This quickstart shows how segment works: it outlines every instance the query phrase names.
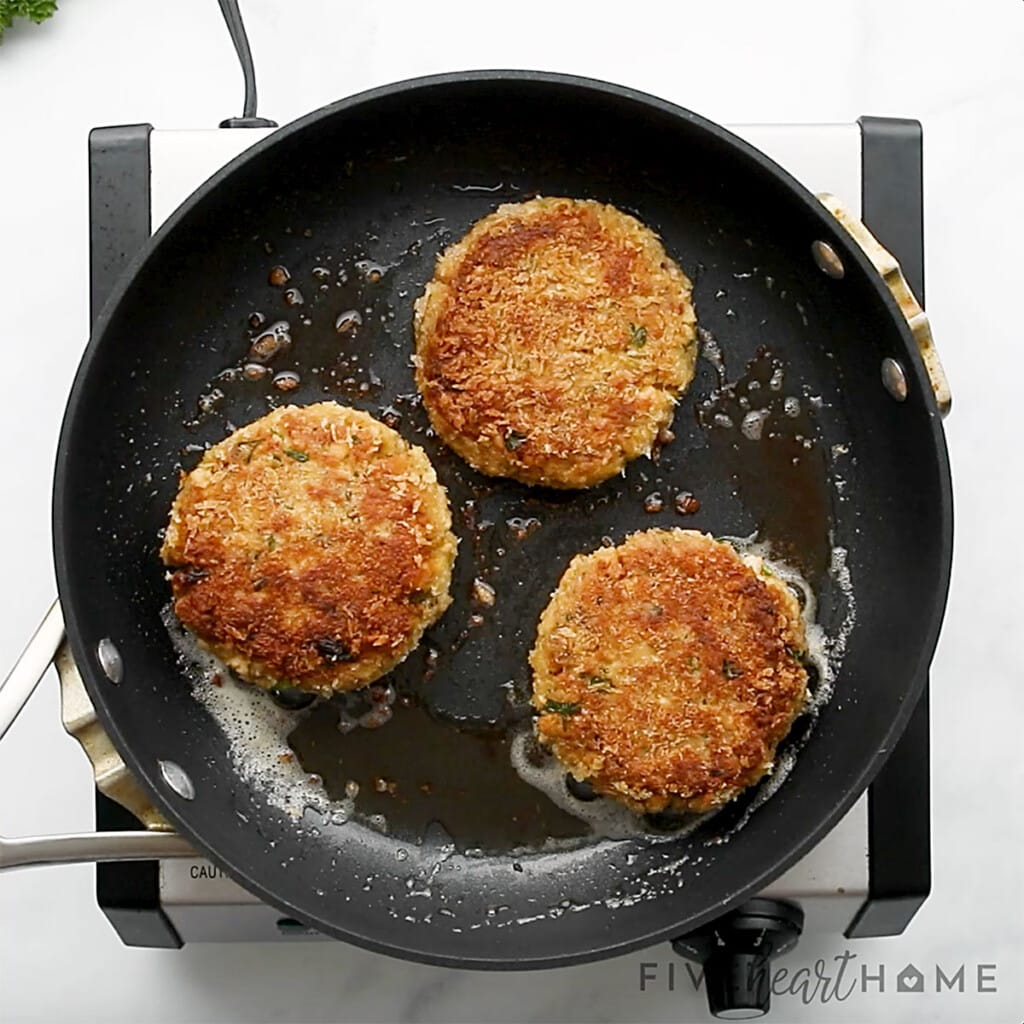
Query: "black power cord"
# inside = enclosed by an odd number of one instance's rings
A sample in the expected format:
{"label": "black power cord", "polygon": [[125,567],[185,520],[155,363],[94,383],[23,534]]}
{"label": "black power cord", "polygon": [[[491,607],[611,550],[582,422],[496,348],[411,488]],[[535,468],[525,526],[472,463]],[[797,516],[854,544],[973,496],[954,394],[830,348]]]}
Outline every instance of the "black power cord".
{"label": "black power cord", "polygon": [[241,65],[244,79],[244,103],[242,116],[237,118],[228,118],[220,123],[220,128],[271,128],[278,127],[276,122],[257,116],[257,97],[254,65],[250,48],[237,0],[218,0],[219,5]]}

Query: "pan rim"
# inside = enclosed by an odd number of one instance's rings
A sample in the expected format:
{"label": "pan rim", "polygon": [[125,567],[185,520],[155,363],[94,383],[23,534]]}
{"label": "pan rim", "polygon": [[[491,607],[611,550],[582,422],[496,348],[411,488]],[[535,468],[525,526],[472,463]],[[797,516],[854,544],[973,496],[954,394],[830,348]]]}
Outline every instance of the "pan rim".
{"label": "pan rim", "polygon": [[696,928],[755,894],[819,843],[867,788],[901,736],[922,693],[939,636],[950,584],[953,536],[952,483],[944,432],[923,367],[914,350],[911,334],[887,288],[852,239],[845,238],[831,216],[799,182],[753,146],[716,123],[668,101],[631,88],[599,80],[561,73],[521,70],[475,70],[418,77],[375,87],[312,111],[261,139],[209,178],[180,205],[129,262],[98,316],[74,378],[61,428],[54,474],[52,517],[55,570],[70,646],[103,726],[135,777],[143,784],[159,810],[206,856],[266,903],[310,923],[320,931],[370,950],[404,959],[448,967],[527,970],[582,963],[628,953],[679,934],[680,926],[634,928],[615,940],[597,933],[586,946],[555,956],[518,956],[513,960],[484,951],[467,956],[435,954],[417,943],[385,942],[297,909],[248,877],[242,867],[214,852],[191,828],[159,786],[156,767],[147,765],[109,716],[102,695],[102,684],[83,637],[77,606],[69,599],[72,556],[69,548],[67,494],[69,438],[78,420],[92,366],[109,324],[143,266],[158,255],[165,240],[189,214],[238,170],[278,145],[326,120],[360,106],[397,96],[481,83],[556,86],[631,102],[687,122],[727,144],[737,158],[749,161],[789,190],[811,212],[848,267],[856,263],[888,308],[909,354],[907,368],[931,418],[932,446],[940,489],[938,532],[942,542],[941,585],[924,622],[916,670],[906,699],[891,724],[880,749],[876,749],[846,793],[823,814],[815,828],[802,834],[787,850],[707,910],[685,922],[686,930]]}

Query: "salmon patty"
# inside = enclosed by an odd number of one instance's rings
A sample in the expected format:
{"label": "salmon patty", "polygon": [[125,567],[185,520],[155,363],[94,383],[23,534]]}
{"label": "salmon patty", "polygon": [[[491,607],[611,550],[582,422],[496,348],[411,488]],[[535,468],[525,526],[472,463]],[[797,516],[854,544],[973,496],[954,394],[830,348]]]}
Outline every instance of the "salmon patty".
{"label": "salmon patty", "polygon": [[520,204],[505,204],[480,221],[439,259],[434,277],[416,304],[416,381],[434,429],[446,444],[480,472],[551,488],[591,487],[621,471],[629,460],[650,452],[661,430],[671,423],[675,404],[693,377],[697,352],[691,282],[666,253],[658,237],[635,218],[596,201],[540,197]]}
{"label": "salmon patty", "polygon": [[536,644],[530,656],[537,735],[574,777],[639,812],[706,812],[728,802],[771,770],[777,747],[805,705],[807,695],[806,640],[799,604],[792,591],[755,556],[742,556],[729,544],[698,532],[675,529],[640,531],[618,546],[574,557],[541,617]]}
{"label": "salmon patty", "polygon": [[283,407],[242,428],[208,450],[194,470],[182,477],[160,554],[170,574],[176,615],[204,646],[241,677],[263,688],[294,687],[324,695],[364,687],[389,671],[415,648],[423,633],[450,605],[449,588],[456,547],[446,495],[425,453],[370,416],[330,401],[304,407]]}

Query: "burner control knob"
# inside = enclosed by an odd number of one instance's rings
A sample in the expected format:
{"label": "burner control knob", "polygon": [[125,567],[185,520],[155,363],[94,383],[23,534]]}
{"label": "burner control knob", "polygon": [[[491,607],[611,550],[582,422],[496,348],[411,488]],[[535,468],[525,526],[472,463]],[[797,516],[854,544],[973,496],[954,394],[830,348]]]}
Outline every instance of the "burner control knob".
{"label": "burner control knob", "polygon": [[758,1018],[766,1014],[770,1007],[771,977],[771,958],[793,949],[802,931],[804,916],[800,907],[787,901],[757,898],[745,903],[735,910],[693,932],[673,940],[673,947],[678,954],[702,964],[709,1008],[714,1017],[726,1020],[742,1020]]}

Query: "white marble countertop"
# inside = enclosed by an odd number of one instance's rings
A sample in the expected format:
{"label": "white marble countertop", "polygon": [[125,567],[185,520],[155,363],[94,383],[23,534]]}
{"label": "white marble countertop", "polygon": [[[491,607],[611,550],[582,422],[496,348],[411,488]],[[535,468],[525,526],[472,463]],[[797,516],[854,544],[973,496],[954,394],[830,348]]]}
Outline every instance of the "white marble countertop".
{"label": "white marble countertop", "polygon": [[[560,70],[616,80],[666,97],[720,121],[849,121],[865,113],[919,117],[925,125],[928,308],[956,399],[948,429],[957,493],[957,548],[952,595],[933,673],[934,887],[930,898],[904,937],[856,943],[859,963],[886,965],[887,989],[806,1006],[796,994],[776,998],[772,1021],[1017,1021],[1024,1019],[1024,895],[1021,888],[1024,687],[1014,586],[1024,573],[1024,554],[1015,544],[1024,497],[1019,450],[1021,349],[1015,316],[1024,207],[1024,5],[1014,0],[963,3],[863,0],[689,3],[652,1],[636,6],[525,0],[507,6],[455,0],[424,3],[353,4],[318,0],[243,0],[265,112],[282,123],[330,100],[397,78],[477,66]],[[52,23],[13,27],[0,47],[0,302],[5,367],[0,435],[6,438],[1,508],[5,583],[0,600],[0,664],[12,662],[55,592],[48,532],[52,461],[65,398],[88,327],[86,134],[92,125],[147,121],[162,127],[210,127],[240,106],[240,75],[214,0],[65,2]],[[674,993],[662,981],[640,992],[640,961],[671,959],[666,948],[597,965],[528,975],[482,975],[404,964],[334,943],[294,946],[193,946],[177,952],[125,949],[95,904],[91,867],[71,867],[0,876],[0,1020],[9,1021],[197,1022],[202,1021],[664,1021],[707,1019],[703,999],[680,977]],[[90,827],[92,781],[81,754],[59,725],[56,687],[51,675],[0,748],[0,831],[8,835]],[[895,993],[892,979],[907,960],[931,971],[967,965],[965,992]],[[844,951],[840,937],[800,947],[787,963],[793,970]],[[976,992],[977,964],[994,964],[995,993]]]}

